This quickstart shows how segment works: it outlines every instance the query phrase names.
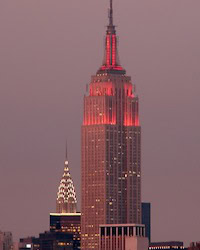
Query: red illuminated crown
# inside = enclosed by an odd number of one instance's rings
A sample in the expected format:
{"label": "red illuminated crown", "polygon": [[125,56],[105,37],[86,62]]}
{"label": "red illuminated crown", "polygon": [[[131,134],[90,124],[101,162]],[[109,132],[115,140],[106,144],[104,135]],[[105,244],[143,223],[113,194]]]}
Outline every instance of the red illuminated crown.
{"label": "red illuminated crown", "polygon": [[113,9],[112,0],[110,0],[109,19],[109,24],[107,27],[106,37],[105,42],[105,53],[104,57],[103,64],[97,73],[107,73],[124,74],[126,73],[124,69],[121,66],[119,60],[118,51],[117,47],[118,43],[116,33],[115,27],[113,23]]}

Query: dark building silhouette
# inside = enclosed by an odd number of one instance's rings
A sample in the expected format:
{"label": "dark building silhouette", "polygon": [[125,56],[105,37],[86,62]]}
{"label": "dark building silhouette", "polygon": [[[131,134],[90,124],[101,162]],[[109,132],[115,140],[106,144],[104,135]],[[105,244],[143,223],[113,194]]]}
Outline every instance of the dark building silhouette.
{"label": "dark building silhouette", "polygon": [[38,238],[34,237],[22,239],[20,239],[19,248],[19,250],[29,249],[34,250],[79,250],[80,248],[80,240],[75,240],[73,234],[60,232],[44,232],[46,233],[41,233]]}
{"label": "dark building silhouette", "polygon": [[191,246],[187,249],[190,250],[200,250],[200,242],[195,243],[193,242],[189,245]]}
{"label": "dark building silhouette", "polygon": [[74,213],[70,214],[70,213],[65,214],[51,213],[50,216],[50,232],[60,232],[69,234],[73,234],[73,239],[80,242],[80,230],[81,214],[79,213]]}
{"label": "dark building silhouette", "polygon": [[82,130],[82,185],[81,190],[82,194],[81,211],[81,246],[83,250],[94,249],[99,249],[99,224],[119,224],[130,223],[141,224],[141,128],[139,122],[139,101],[130,77],[126,75],[126,71],[120,64],[118,54],[118,40],[115,27],[113,23],[113,13],[112,0],[110,0],[109,23],[107,27],[105,42],[105,55],[102,66],[92,78],[89,87],[89,91],[84,98],[84,116]]}
{"label": "dark building silhouette", "polygon": [[176,250],[187,249],[186,247],[185,249],[183,242],[175,241],[171,241],[169,242],[152,242],[149,247],[149,250],[155,250],[153,249],[158,250],[165,249],[172,250]]}
{"label": "dark building silhouette", "polygon": [[80,240],[76,240],[74,239],[74,235],[69,233],[55,232],[46,232],[42,234],[40,234],[39,238],[40,246],[40,250],[55,250],[60,249],[58,250],[72,249],[76,250],[80,249]]}
{"label": "dark building silhouette", "polygon": [[150,243],[151,241],[151,203],[143,202],[142,203],[142,224],[146,225],[145,226],[146,236],[149,240]]}

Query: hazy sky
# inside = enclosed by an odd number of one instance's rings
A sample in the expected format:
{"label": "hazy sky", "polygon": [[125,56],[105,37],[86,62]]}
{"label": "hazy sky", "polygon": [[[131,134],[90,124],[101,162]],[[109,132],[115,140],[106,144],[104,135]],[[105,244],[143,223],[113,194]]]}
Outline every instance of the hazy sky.
{"label": "hazy sky", "polygon": [[[58,184],[64,168],[65,146],[66,137],[68,138],[69,156],[71,170],[78,196],[80,207],[80,131],[83,109],[83,98],[86,84],[90,83],[90,78],[100,66],[103,58],[103,39],[107,22],[108,0],[0,0],[0,230],[11,230],[16,238],[37,234],[49,228],[49,212],[54,212]],[[177,240],[188,242],[200,240],[199,232],[200,224],[200,110],[200,13],[200,0],[114,0],[115,11],[114,18],[120,40],[120,54],[121,64],[127,69],[127,74],[131,75],[140,99],[140,115],[142,127],[142,177],[143,200],[152,202],[152,241]]]}

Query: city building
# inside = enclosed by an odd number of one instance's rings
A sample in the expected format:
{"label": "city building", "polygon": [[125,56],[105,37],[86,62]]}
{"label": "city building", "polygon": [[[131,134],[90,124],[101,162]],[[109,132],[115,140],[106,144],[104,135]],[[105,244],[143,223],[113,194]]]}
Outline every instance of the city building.
{"label": "city building", "polygon": [[81,213],[77,213],[77,202],[74,184],[70,174],[68,157],[67,150],[67,144],[66,147],[66,156],[64,166],[64,172],[59,185],[58,190],[56,204],[56,213],[51,213],[50,216],[50,232],[53,233],[52,235],[56,235],[60,236],[60,234],[54,234],[56,233],[63,233],[71,235],[73,235],[73,239],[78,247],[80,246],[80,237],[81,237],[80,233]]}
{"label": "city building", "polygon": [[0,230],[0,250],[12,250],[13,248],[13,237],[11,232],[1,232]]}
{"label": "city building", "polygon": [[39,238],[33,237],[28,237],[26,238],[21,238],[18,245],[19,246],[19,250],[40,250],[40,247]]}
{"label": "city building", "polygon": [[200,250],[200,242],[195,243],[193,242],[189,245],[191,246],[187,249],[190,250]]}
{"label": "city building", "polygon": [[62,214],[55,213],[51,213],[50,216],[50,232],[61,232],[71,234],[73,234],[73,239],[80,242],[80,233],[81,213],[65,213],[67,214],[61,213]]}
{"label": "city building", "polygon": [[141,128],[139,122],[139,101],[130,77],[126,75],[126,71],[120,64],[118,54],[118,40],[115,27],[113,23],[113,11],[112,0],[110,0],[109,21],[106,34],[105,43],[105,55],[103,64],[94,76],[92,76],[88,92],[84,98],[84,116],[82,128],[82,164],[81,171],[82,181],[81,190],[82,194],[81,211],[81,246],[83,250],[94,249],[98,249],[99,245],[99,225],[106,224],[120,224],[129,223],[141,224]]}
{"label": "city building", "polygon": [[67,146],[66,149],[66,156],[64,166],[64,173],[59,184],[56,202],[56,213],[50,213],[50,231],[45,232],[40,234],[38,238],[36,237],[31,237],[20,239],[19,248],[21,250],[27,249],[36,250],[72,250],[72,249],[76,250],[80,249],[80,228],[81,214],[77,212],[77,202],[75,190],[72,179],[70,174],[68,157],[67,154]]}
{"label": "city building", "polygon": [[73,181],[70,174],[69,168],[69,164],[67,152],[67,145],[66,147],[66,158],[64,164],[64,172],[59,185],[58,190],[56,204],[56,212],[59,213],[76,213],[77,211],[77,202],[75,190],[73,183]]}
{"label": "city building", "polygon": [[27,249],[32,250],[58,250],[73,249],[77,250],[80,249],[80,218],[81,214],[79,213],[60,213],[62,214],[56,213],[51,213],[50,216],[50,231],[44,232],[46,233],[41,233],[38,238],[36,237],[30,237],[22,239],[20,239],[19,248],[19,250],[23,250]]}
{"label": "city building", "polygon": [[150,243],[151,241],[151,203],[143,202],[142,203],[142,224],[144,224],[145,225],[146,237],[148,237]]}
{"label": "city building", "polygon": [[40,250],[55,250],[59,249],[60,250],[71,249],[76,250],[80,249],[80,240],[78,240],[74,239],[74,235],[69,233],[55,232],[46,232],[42,234],[40,234],[39,238],[40,246]]}
{"label": "city building", "polygon": [[20,239],[19,248],[19,250],[29,249],[34,250],[79,250],[80,248],[80,240],[78,240],[78,241],[74,239],[73,234],[60,232],[46,232],[39,235],[39,238],[32,237],[24,239]]}
{"label": "city building", "polygon": [[122,224],[114,225],[116,224],[111,224],[109,225],[100,225],[100,244],[99,242],[100,247],[99,250],[148,250],[149,242],[148,243],[148,238],[145,237],[145,227],[144,225],[134,224]]}
{"label": "city building", "polygon": [[171,241],[169,242],[152,242],[149,247],[149,250],[155,250],[153,249],[159,250],[159,249],[161,250],[166,249],[170,250],[185,249],[187,248],[184,248],[184,246],[183,242],[175,241]]}

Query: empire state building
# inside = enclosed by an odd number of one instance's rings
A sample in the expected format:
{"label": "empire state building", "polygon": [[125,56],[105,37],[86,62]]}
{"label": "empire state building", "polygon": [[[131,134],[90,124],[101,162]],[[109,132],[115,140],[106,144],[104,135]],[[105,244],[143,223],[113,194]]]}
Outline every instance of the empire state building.
{"label": "empire state building", "polygon": [[110,0],[109,21],[107,28],[105,40],[105,54],[103,64],[91,79],[88,93],[84,97],[84,115],[82,129],[82,156],[81,177],[82,181],[81,188],[82,195],[81,212],[81,249],[99,249],[99,225],[104,224],[108,224],[141,223],[141,128],[139,122],[138,101],[138,97],[135,92],[130,76],[127,76],[125,70],[120,64],[118,54],[118,44],[115,27],[113,23],[113,11],[112,0]]}

